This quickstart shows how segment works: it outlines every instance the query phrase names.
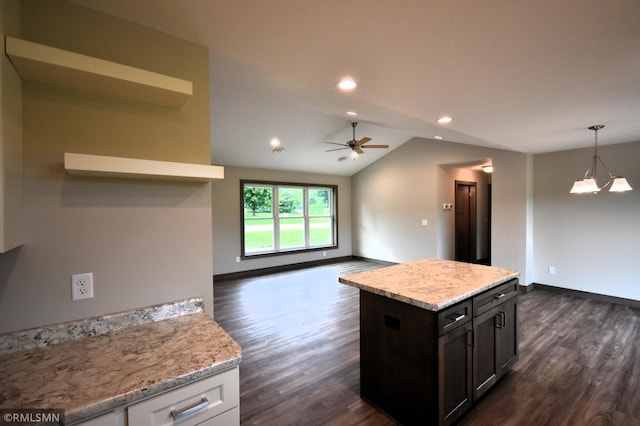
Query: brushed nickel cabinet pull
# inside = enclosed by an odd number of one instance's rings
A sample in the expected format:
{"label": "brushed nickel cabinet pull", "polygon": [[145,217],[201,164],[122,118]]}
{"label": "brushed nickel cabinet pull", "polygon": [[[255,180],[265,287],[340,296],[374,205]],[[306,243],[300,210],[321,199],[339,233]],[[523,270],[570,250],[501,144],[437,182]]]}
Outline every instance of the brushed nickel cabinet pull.
{"label": "brushed nickel cabinet pull", "polygon": [[209,402],[206,396],[202,396],[201,400],[187,406],[177,409],[171,410],[170,414],[175,420],[191,414],[204,408],[208,405]]}
{"label": "brushed nickel cabinet pull", "polygon": [[500,311],[495,314],[495,324],[496,328],[504,328],[506,325],[506,313],[502,311]]}
{"label": "brushed nickel cabinet pull", "polygon": [[458,322],[466,317],[466,314],[453,314],[455,315],[448,316],[447,319],[451,321],[444,326],[447,327]]}

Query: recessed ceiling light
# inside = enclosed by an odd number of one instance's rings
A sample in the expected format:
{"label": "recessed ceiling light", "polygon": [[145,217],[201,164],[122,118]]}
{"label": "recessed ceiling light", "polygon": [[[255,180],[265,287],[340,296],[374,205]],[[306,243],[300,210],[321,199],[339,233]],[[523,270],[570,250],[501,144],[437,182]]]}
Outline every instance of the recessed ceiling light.
{"label": "recessed ceiling light", "polygon": [[278,138],[275,138],[275,137],[271,139],[270,144],[273,148],[279,147],[281,144],[281,143]]}
{"label": "recessed ceiling light", "polygon": [[354,79],[350,77],[344,77],[338,84],[339,89],[345,91],[350,91],[355,89],[357,85]]}
{"label": "recessed ceiling light", "polygon": [[447,124],[451,122],[452,122],[453,118],[449,116],[442,116],[438,118],[437,117],[436,122],[439,124]]}
{"label": "recessed ceiling light", "polygon": [[443,137],[438,135],[437,135],[433,137],[435,138],[433,139],[442,140],[443,140]]}
{"label": "recessed ceiling light", "polygon": [[356,112],[352,111],[347,111],[346,114],[350,116],[357,116],[358,114]]}

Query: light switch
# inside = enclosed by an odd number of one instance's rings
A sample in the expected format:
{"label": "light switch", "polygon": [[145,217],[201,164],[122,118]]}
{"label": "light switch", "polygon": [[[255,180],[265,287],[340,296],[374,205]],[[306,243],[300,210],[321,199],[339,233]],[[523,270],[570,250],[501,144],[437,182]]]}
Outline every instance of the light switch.
{"label": "light switch", "polygon": [[427,226],[428,224],[428,220],[426,219],[422,219],[421,223],[422,223],[423,226]]}

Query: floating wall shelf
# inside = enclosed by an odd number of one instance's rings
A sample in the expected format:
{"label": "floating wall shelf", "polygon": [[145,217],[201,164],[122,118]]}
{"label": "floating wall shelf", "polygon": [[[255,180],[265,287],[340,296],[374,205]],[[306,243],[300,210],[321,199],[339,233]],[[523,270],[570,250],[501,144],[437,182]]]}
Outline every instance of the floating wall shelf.
{"label": "floating wall shelf", "polygon": [[72,175],[153,179],[199,181],[203,182],[224,178],[224,167],[220,166],[162,161],[139,159],[71,153],[64,153],[64,165],[67,172]]}
{"label": "floating wall shelf", "polygon": [[194,92],[192,82],[92,57],[7,36],[5,40],[5,51],[22,79],[43,82],[85,91],[103,94],[170,107],[181,108]]}

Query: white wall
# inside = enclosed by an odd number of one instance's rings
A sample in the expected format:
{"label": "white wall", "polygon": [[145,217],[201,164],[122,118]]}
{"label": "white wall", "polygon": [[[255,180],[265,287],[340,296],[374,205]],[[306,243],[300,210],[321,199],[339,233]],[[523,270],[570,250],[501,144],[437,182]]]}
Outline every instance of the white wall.
{"label": "white wall", "polygon": [[[534,281],[538,283],[630,299],[640,300],[640,166],[640,142],[598,147],[600,156],[612,172],[624,175],[635,189],[631,192],[621,193],[602,192],[598,194],[569,194],[573,181],[583,176],[591,160],[593,149],[583,149],[535,155],[534,160]],[[549,266],[556,266],[556,275],[549,274]],[[604,184],[606,173],[601,170],[600,184]]]}
{"label": "white wall", "polygon": [[[352,255],[351,236],[351,188],[350,177],[342,176],[280,171],[263,169],[255,169],[226,166],[225,171],[225,179],[212,183],[212,197],[214,205],[213,218],[213,261],[214,271],[216,275],[292,264],[348,256]],[[253,179],[263,181],[338,185],[338,249],[326,249],[326,257],[319,251],[286,255],[271,256],[245,260],[237,264],[235,258],[241,255],[241,210],[240,179],[245,180]]]}
{"label": "white wall", "polygon": [[[21,1],[22,38],[194,81],[194,95],[182,109],[176,110],[23,81],[24,181],[24,245],[0,256],[0,333],[92,316],[195,296],[204,296],[206,309],[211,313],[213,308],[211,249],[211,185],[68,176],[63,169],[63,152],[74,152],[209,164],[209,129],[208,50],[202,47],[58,0],[44,1]],[[85,272],[94,272],[94,299],[71,302],[70,275]]]}
{"label": "white wall", "polygon": [[[492,224],[492,265],[521,270],[521,284],[530,284],[526,269],[527,243],[526,223],[527,219],[527,155],[519,153],[426,139],[415,138],[352,177],[353,209],[353,255],[394,262],[406,262],[430,257],[452,258],[450,212],[442,210],[442,203],[447,202],[453,203],[454,176],[446,173],[446,168],[442,166],[476,162],[491,157],[495,170],[492,177],[493,195]],[[429,224],[425,226],[421,225],[421,219],[427,219]],[[444,188],[451,188],[450,197],[446,195]]]}

